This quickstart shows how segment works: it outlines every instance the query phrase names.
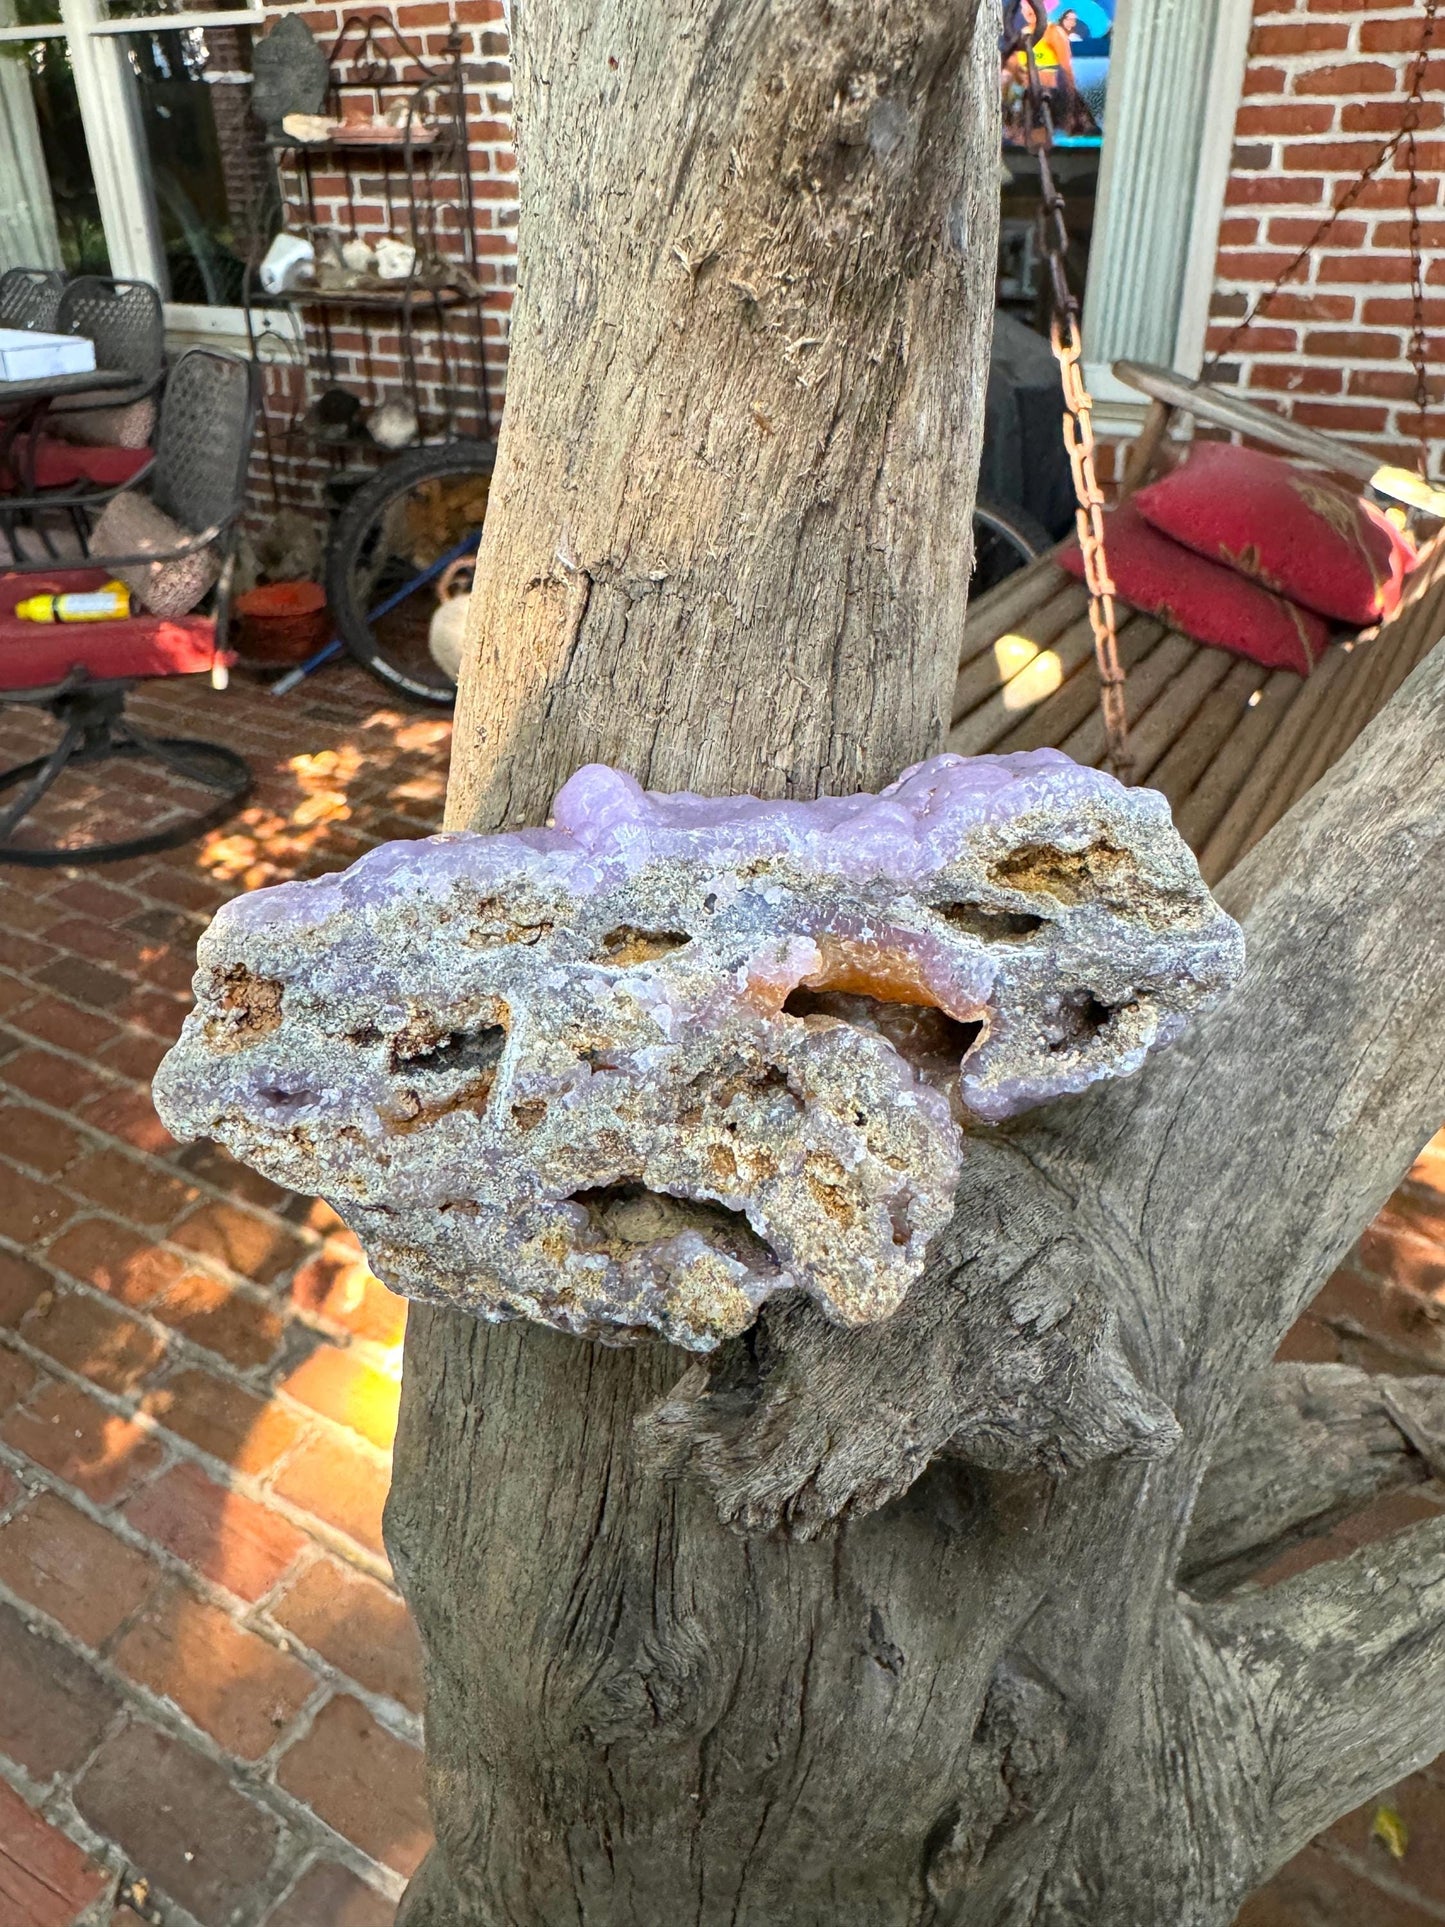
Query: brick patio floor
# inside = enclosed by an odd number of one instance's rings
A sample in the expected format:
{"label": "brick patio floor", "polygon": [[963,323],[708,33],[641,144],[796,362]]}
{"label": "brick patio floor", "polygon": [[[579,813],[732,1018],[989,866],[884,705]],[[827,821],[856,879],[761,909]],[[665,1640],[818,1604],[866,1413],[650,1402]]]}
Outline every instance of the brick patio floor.
{"label": "brick patio floor", "polygon": [[[450,727],[434,716],[402,712],[359,670],[331,670],[280,703],[242,678],[220,697],[201,684],[167,684],[136,704],[148,726],[220,737],[252,759],[259,789],[241,820],[170,856],[65,872],[0,869],[0,1927],[263,1927],[384,1927],[428,1840],[421,1771],[419,1666],[414,1632],[390,1580],[379,1531],[398,1388],[404,1306],[379,1286],[326,1206],[278,1191],[210,1146],[176,1147],[154,1117],[147,1082],[186,1011],[195,939],[210,913],[237,889],[341,866],[375,842],[430,830],[439,819]],[[1445,1147],[1433,1151],[1288,1343],[1293,1356],[1346,1358],[1378,1371],[1445,1369]],[[1410,1834],[1400,1859],[1372,1836],[1374,1808],[1341,1824],[1245,1910],[1246,1927],[1420,1927],[1445,1920],[1445,1772],[1430,1772],[1391,1796]],[[1435,1488],[1416,1488],[1295,1559],[1329,1555],[1436,1507]],[[0,711],[0,763],[34,752],[36,723]]]}

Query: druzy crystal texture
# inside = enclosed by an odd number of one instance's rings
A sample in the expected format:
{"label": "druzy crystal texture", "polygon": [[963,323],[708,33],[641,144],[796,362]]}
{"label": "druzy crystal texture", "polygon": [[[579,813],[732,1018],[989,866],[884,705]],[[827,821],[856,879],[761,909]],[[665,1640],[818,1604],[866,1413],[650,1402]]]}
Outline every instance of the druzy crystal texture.
{"label": "druzy crystal texture", "polygon": [[195,1008],[154,1084],[160,1116],[178,1137],[211,1136],[279,1184],[326,1197],[360,1236],[377,1275],[403,1293],[620,1343],[653,1333],[698,1351],[744,1329],[772,1293],[801,1289],[845,1326],[887,1317],[921,1271],[928,1243],[948,1219],[970,1118],[990,1122],[1137,1067],[1239,974],[1242,936],[1211,898],[1162,798],[1045,751],[970,759],[943,755],[912,769],[881,794],[791,802],[644,793],[631,777],[594,765],[559,792],[549,828],[492,836],[452,834],[378,848],[344,873],[237,897],[200,940]]}

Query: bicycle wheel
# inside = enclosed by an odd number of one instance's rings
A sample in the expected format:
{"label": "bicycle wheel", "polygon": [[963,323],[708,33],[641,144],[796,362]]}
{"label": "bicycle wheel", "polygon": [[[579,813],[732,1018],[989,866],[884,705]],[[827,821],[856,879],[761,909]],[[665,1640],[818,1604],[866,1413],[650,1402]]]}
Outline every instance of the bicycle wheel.
{"label": "bicycle wheel", "polygon": [[327,557],[326,582],[328,601],[340,634],[353,655],[379,678],[416,699],[442,706],[455,701],[455,685],[429,655],[430,620],[437,607],[436,582],[449,562],[472,547],[481,530],[496,452],[493,443],[468,440],[412,448],[392,458],[352,497],[336,521]]}
{"label": "bicycle wheel", "polygon": [[970,599],[974,599],[1035,559],[1053,544],[1043,527],[1024,511],[980,499],[976,501],[973,523],[974,541],[974,564],[970,587]]}

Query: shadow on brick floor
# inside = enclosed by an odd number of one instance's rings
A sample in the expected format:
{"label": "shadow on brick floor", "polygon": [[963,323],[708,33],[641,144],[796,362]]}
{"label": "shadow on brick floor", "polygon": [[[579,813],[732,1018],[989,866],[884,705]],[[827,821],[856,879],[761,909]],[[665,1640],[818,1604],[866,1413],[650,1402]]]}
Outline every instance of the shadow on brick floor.
{"label": "shadow on brick floor", "polygon": [[[397,711],[367,677],[344,669],[281,704],[241,681],[222,697],[199,685],[169,684],[136,700],[137,717],[154,730],[221,736],[253,761],[259,786],[240,818],[183,851],[96,869],[0,872],[0,1916],[8,1927],[66,1927],[79,1917],[130,1927],[150,1918],[271,1927],[383,1927],[429,1840],[421,1780],[419,1656],[413,1626],[390,1581],[380,1533],[397,1399],[404,1306],[370,1277],[354,1241],[324,1205],[280,1192],[211,1146],[175,1146],[150,1106],[148,1079],[187,1009],[196,936],[219,903],[239,889],[341,866],[379,840],[434,828],[440,813],[450,724]],[[138,806],[125,767],[90,774],[92,811],[122,825]],[[34,753],[35,719],[0,713],[0,761]]]}
{"label": "shadow on brick floor", "polygon": [[[0,1922],[5,1927],[134,1927],[144,1919],[232,1927],[384,1927],[428,1840],[421,1780],[419,1655],[413,1628],[391,1582],[380,1535],[405,1317],[326,1206],[281,1192],[210,1146],[175,1146],[150,1106],[148,1079],[186,1011],[195,940],[212,911],[236,890],[343,866],[378,841],[426,832],[439,821],[450,727],[434,715],[403,714],[360,672],[342,668],[280,703],[239,679],[225,696],[179,682],[140,697],[136,713],[150,728],[223,737],[252,759],[259,785],[241,818],[179,853],[68,873],[0,870]],[[1445,1144],[1433,1147],[1283,1348],[1289,1357],[1345,1360],[1375,1371],[1445,1370]],[[1294,1862],[1241,1915],[1240,1927],[1416,1927],[1445,1922],[1445,1782],[1432,1770],[1393,1791],[1399,1859],[1376,1837],[1373,1808],[1346,1820]],[[1295,1571],[1435,1508],[1437,1488],[1415,1488],[1290,1556]],[[0,763],[35,752],[34,722],[0,711]],[[122,821],[135,802],[118,786],[94,800]]]}

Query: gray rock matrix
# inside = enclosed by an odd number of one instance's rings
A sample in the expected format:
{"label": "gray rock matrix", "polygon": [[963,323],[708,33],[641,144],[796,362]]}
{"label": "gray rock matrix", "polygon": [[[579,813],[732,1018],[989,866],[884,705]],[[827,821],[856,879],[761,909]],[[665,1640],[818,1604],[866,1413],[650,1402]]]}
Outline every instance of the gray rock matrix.
{"label": "gray rock matrix", "polygon": [[930,1240],[948,1220],[968,1130],[1137,1068],[1236,978],[1244,961],[1240,930],[1212,901],[1161,797],[1039,751],[973,759],[938,756],[878,794],[793,802],[646,794],[628,775],[590,765],[561,790],[548,829],[489,836],[453,834],[381,847],[341,874],[244,895],[223,908],[199,943],[195,1009],[154,1081],[158,1112],[177,1137],[211,1136],[278,1184],[325,1197],[357,1232],[379,1277],[408,1296],[459,1305],[488,1320],[524,1317],[614,1344],[653,1334],[700,1352],[745,1329],[772,1293],[801,1289],[845,1326],[886,1318],[921,1272]]}

